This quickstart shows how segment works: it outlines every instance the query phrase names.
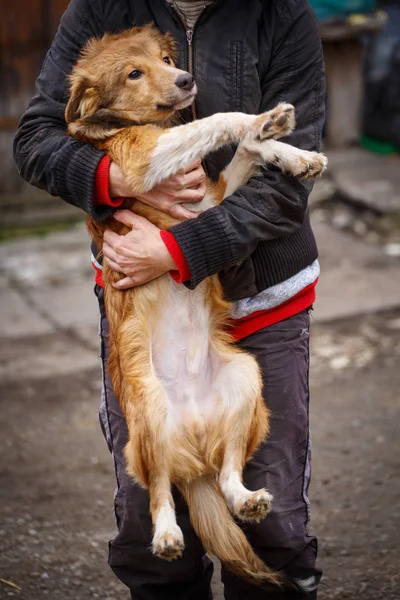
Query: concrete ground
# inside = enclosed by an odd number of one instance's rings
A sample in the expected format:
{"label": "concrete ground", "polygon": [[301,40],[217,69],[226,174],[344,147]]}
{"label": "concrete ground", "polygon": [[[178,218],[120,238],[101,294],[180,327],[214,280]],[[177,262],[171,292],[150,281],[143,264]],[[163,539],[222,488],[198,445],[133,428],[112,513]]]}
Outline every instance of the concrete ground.
{"label": "concrete ground", "polygon": [[[47,600],[127,599],[129,594],[106,567],[107,543],[116,530],[112,510],[114,479],[111,460],[98,426],[97,412],[100,390],[100,377],[96,327],[97,309],[92,292],[92,278],[86,235],[82,227],[52,237],[31,239],[0,245],[0,568],[0,599]],[[314,467],[311,494],[313,505],[313,529],[319,537],[320,563],[325,572],[320,600],[400,600],[400,478],[399,437],[400,409],[400,260],[386,256],[379,246],[357,240],[320,222],[316,227],[323,268],[314,315],[311,376]],[[216,600],[223,598],[217,573],[214,586]]]}

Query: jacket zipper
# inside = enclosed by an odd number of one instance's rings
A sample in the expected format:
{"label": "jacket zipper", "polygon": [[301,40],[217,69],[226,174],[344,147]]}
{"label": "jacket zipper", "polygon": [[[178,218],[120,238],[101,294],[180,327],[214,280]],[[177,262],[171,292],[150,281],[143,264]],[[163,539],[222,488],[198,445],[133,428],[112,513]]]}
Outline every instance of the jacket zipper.
{"label": "jacket zipper", "polygon": [[[179,10],[172,1],[170,5],[171,6],[179,21],[183,27],[185,31],[187,43],[188,62],[187,67],[188,72],[194,77],[193,44],[193,38],[195,29],[197,24],[204,13],[207,10],[208,6],[204,5],[203,9],[197,18],[193,25],[192,29],[186,29],[186,25],[184,20]],[[195,101],[191,105],[192,119],[193,121],[197,120],[197,114]],[[202,162],[203,168],[208,178],[209,176],[209,172],[204,159]]]}
{"label": "jacket zipper", "polygon": [[[194,67],[193,60],[193,35],[195,26],[202,13],[201,13],[198,18],[194,24],[192,29],[186,30],[186,36],[188,47],[188,72],[193,76]],[[196,111],[195,100],[192,104],[192,119],[197,121],[197,113]]]}
{"label": "jacket zipper", "polygon": [[[196,20],[191,29],[186,29],[186,25],[179,9],[176,7],[174,2],[172,2],[171,6],[185,30],[187,43],[188,57],[188,62],[187,69],[190,74],[194,76],[193,48],[193,39],[194,33],[196,26],[204,12],[208,7],[205,5]],[[197,121],[197,113],[196,111],[195,100],[192,105],[192,119]]]}

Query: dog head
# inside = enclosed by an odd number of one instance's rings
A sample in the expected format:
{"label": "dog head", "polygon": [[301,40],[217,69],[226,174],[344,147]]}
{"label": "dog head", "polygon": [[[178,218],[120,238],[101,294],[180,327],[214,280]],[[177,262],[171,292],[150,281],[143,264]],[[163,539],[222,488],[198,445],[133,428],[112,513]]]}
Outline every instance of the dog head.
{"label": "dog head", "polygon": [[112,136],[121,128],[133,125],[164,122],[169,120],[177,110],[187,107],[193,102],[197,89],[192,75],[175,67],[177,57],[176,44],[170,34],[162,35],[153,25],[140,28],[135,28],[116,35],[106,35],[101,39],[93,39],[88,42],[70,76],[70,97],[66,107],[65,115],[69,133],[79,138],[101,140]]}

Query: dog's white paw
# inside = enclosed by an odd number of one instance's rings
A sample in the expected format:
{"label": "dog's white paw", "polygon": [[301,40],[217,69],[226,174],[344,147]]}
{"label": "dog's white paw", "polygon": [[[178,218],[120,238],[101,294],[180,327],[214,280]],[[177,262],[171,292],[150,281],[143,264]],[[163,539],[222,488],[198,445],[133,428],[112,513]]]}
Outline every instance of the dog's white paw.
{"label": "dog's white paw", "polygon": [[260,127],[259,132],[259,139],[261,140],[284,137],[292,132],[295,126],[295,108],[291,105],[286,103],[282,103],[270,111],[259,116],[259,122]]}
{"label": "dog's white paw", "polygon": [[284,153],[276,154],[273,163],[277,166],[284,172],[290,174],[294,177],[301,179],[312,179],[321,176],[327,166],[328,161],[326,156],[322,153],[312,152],[302,150],[288,146]]}
{"label": "dog's white paw", "polygon": [[265,489],[262,489],[254,492],[250,492],[246,499],[238,505],[236,505],[236,516],[243,521],[254,521],[258,522],[264,519],[270,511],[273,498],[271,494]]}
{"label": "dog's white paw", "polygon": [[155,533],[152,544],[152,550],[155,555],[165,560],[170,561],[181,557],[184,549],[184,541],[181,529],[176,525],[161,533]]}
{"label": "dog's white paw", "polygon": [[301,179],[305,179],[316,178],[322,175],[326,168],[328,162],[327,158],[324,154],[315,152],[309,152],[308,155],[299,160],[299,164],[298,166],[299,172],[295,175]]}

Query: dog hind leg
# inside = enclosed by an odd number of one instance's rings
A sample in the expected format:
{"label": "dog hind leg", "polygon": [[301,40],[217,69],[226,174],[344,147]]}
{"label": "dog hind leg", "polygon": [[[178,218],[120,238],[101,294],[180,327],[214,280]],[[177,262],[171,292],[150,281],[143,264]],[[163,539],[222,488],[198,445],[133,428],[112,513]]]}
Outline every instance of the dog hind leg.
{"label": "dog hind leg", "polygon": [[175,507],[171,491],[171,456],[170,447],[171,443],[167,431],[166,423],[167,411],[165,393],[158,380],[154,377],[147,377],[136,389],[135,394],[137,398],[136,405],[127,404],[126,417],[129,433],[129,440],[124,450],[128,473],[149,491],[150,509],[153,525],[153,533],[152,550],[155,555],[169,561],[180,557],[184,547],[183,533],[176,522]]}
{"label": "dog hind leg", "polygon": [[[176,521],[175,507],[171,492],[171,484],[167,473],[157,467],[157,472],[152,474],[149,488],[150,504],[150,510],[153,522],[154,530],[152,545],[152,550],[155,555],[161,558],[169,561],[181,557],[184,547],[184,541],[182,532]],[[162,463],[162,457],[158,458]]]}
{"label": "dog hind leg", "polygon": [[232,444],[227,445],[224,460],[219,479],[220,486],[229,508],[234,515],[243,521],[261,521],[268,513],[271,509],[271,505],[273,498],[271,494],[264,488],[254,491],[248,490],[243,484],[242,478],[243,470],[243,456],[239,449],[239,444],[243,443],[243,439],[235,438]]}
{"label": "dog hind leg", "polygon": [[[253,357],[239,353],[221,369],[215,391],[221,398],[222,412],[220,416],[223,427],[225,446],[221,469],[219,475],[219,485],[231,512],[241,520],[250,520],[259,521],[264,518],[271,508],[272,497],[266,489],[254,491],[246,489],[242,481],[243,468],[246,461],[266,436],[268,428],[268,413],[261,396],[261,387],[257,365]],[[259,382],[249,389],[248,381]]]}
{"label": "dog hind leg", "polygon": [[254,491],[249,490],[244,486],[242,478],[244,465],[247,459],[253,454],[254,450],[265,437],[267,426],[266,412],[262,398],[258,398],[256,411],[250,410],[245,405],[233,418],[229,425],[229,435],[225,450],[223,462],[219,477],[220,486],[229,508],[236,517],[243,521],[261,521],[271,509],[272,495],[264,488]]}

